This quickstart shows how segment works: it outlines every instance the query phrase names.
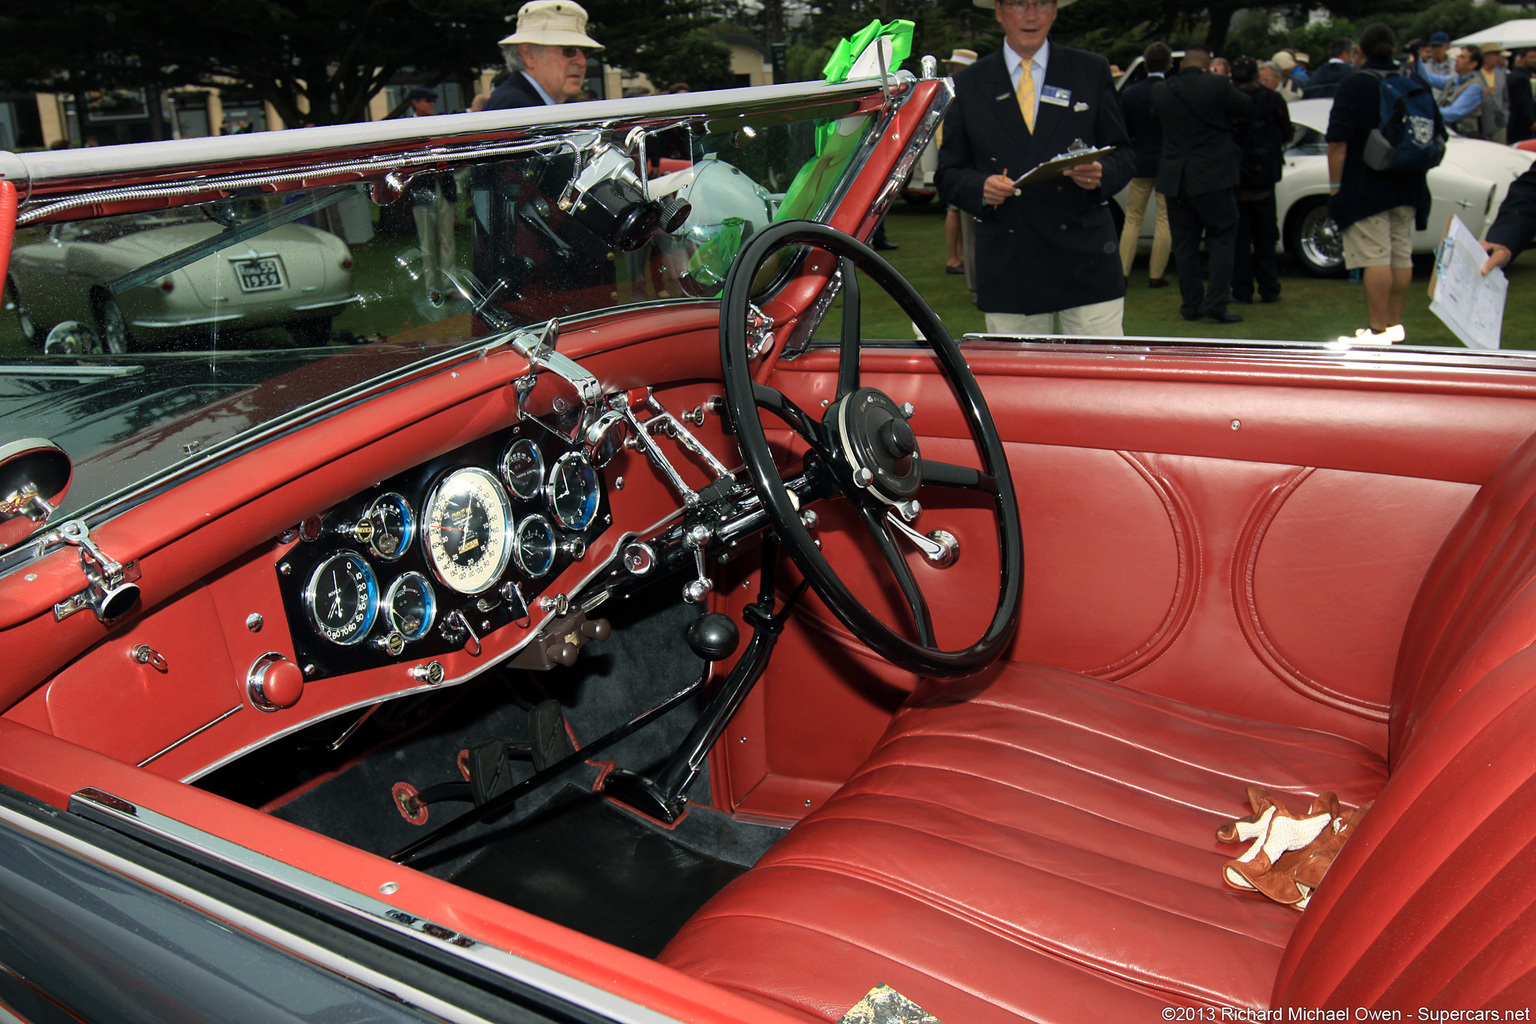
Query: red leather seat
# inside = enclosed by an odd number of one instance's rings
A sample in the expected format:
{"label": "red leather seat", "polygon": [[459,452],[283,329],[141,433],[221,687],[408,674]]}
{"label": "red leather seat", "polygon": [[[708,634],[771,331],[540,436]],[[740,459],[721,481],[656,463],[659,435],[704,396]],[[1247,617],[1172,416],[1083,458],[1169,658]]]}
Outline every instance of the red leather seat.
{"label": "red leather seat", "polygon": [[[662,953],[664,963],[815,1020],[835,1020],[875,984],[888,983],[945,1021],[1155,1020],[1165,1004],[1399,1009],[1496,1007],[1521,1010],[1536,997],[1536,637],[1536,442],[1534,437],[1514,451],[1459,519],[1427,574],[1407,626],[1394,684],[1388,764],[1360,744],[1331,735],[1213,712],[1082,675],[1039,666],[1014,666],[967,694],[934,688],[909,702],[867,762],[838,793],[700,911]],[[1347,805],[1376,800],[1303,914],[1225,887],[1218,867],[1234,853],[1213,840],[1217,824],[1247,811],[1239,796],[1250,782],[1297,800],[1331,787]]]}
{"label": "red leather seat", "polygon": [[662,954],[667,964],[821,1019],[836,1020],[875,983],[888,983],[944,1021],[1152,1019],[1167,1001],[1265,1006],[1297,912],[1226,888],[1219,881],[1221,864],[1235,854],[1213,838],[1219,824],[1248,811],[1241,796],[1249,782],[1309,802],[1313,779],[1326,779],[1350,805],[1373,799],[1387,777],[1383,759],[1361,745],[1322,733],[1234,718],[1067,671],[1021,665],[971,696],[938,689],[905,708],[867,763],[825,806],[798,825],[750,871],[704,908]]}

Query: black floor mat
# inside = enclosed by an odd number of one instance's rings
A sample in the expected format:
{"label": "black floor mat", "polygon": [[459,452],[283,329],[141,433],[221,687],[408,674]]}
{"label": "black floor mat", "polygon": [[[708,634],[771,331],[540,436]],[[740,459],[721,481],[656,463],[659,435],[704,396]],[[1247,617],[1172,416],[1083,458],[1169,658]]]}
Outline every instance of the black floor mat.
{"label": "black floor mat", "polygon": [[654,957],[697,908],[746,869],[686,848],[595,795],[568,788],[532,819],[500,837],[451,878],[456,884],[645,956]]}

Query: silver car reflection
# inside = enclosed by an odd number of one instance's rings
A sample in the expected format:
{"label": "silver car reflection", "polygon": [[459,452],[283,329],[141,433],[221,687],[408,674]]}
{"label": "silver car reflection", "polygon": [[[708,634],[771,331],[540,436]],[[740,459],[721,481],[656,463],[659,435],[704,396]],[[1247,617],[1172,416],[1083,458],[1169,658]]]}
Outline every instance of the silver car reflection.
{"label": "silver car reflection", "polygon": [[54,225],[45,240],[15,248],[6,282],[7,304],[16,315],[23,335],[32,346],[55,354],[100,351],[116,353],[181,337],[208,343],[222,331],[282,326],[302,345],[322,344],[329,339],[332,319],[353,299],[351,251],[337,235],[300,223],[286,224],[192,260],[176,258],[178,254],[199,255],[199,247],[222,232],[221,224],[194,211],[178,209]]}

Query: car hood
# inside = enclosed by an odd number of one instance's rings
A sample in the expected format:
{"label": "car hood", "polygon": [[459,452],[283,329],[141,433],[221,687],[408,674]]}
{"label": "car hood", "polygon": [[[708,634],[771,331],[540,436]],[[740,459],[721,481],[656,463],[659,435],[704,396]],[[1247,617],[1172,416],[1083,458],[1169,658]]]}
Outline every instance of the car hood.
{"label": "car hood", "polygon": [[65,512],[85,508],[164,469],[251,429],[269,425],[296,410],[421,359],[435,349],[453,348],[453,343],[410,344],[402,342],[370,345],[352,349],[321,348],[223,353],[178,353],[137,358],[131,363],[85,357],[69,360],[46,357],[13,361],[0,368],[0,417],[11,423],[26,423],[30,436],[47,438],[66,451],[75,467],[74,482],[61,508]]}

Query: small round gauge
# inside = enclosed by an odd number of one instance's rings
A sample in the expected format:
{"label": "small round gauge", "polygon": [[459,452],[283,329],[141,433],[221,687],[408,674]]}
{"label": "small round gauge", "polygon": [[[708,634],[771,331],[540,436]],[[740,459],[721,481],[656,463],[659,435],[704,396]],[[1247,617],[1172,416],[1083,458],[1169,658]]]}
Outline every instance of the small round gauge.
{"label": "small round gauge", "polygon": [[374,624],[378,611],[378,583],[373,571],[361,555],[350,551],[343,551],[325,559],[313,572],[304,591],[303,602],[312,626],[319,635],[338,645],[349,646],[361,642]]}
{"label": "small round gauge", "polygon": [[533,441],[525,438],[512,443],[504,454],[500,466],[502,475],[514,496],[526,500],[537,498],[543,483],[545,467],[542,453]]}
{"label": "small round gauge", "polygon": [[493,587],[506,569],[511,553],[509,500],[502,486],[491,473],[479,468],[463,468],[451,472],[434,487],[423,509],[424,548],[432,570],[443,584],[462,594],[479,594]]}
{"label": "small round gauge", "polygon": [[599,486],[596,470],[579,452],[571,452],[558,459],[551,471],[547,488],[547,500],[549,508],[558,524],[570,530],[583,530],[590,524],[598,512]]}
{"label": "small round gauge", "polygon": [[391,492],[378,496],[367,509],[363,518],[371,524],[372,530],[368,542],[371,551],[380,558],[387,561],[394,561],[403,555],[413,540],[416,532],[416,518],[408,502],[401,494]]}
{"label": "small round gauge", "polygon": [[426,636],[434,623],[436,611],[436,597],[430,582],[421,573],[407,572],[394,581],[387,593],[384,603],[391,628],[408,641],[416,641]]}
{"label": "small round gauge", "polygon": [[549,571],[553,564],[556,551],[556,539],[552,528],[547,519],[540,515],[529,515],[518,525],[514,538],[514,557],[519,567],[529,576],[538,577]]}

